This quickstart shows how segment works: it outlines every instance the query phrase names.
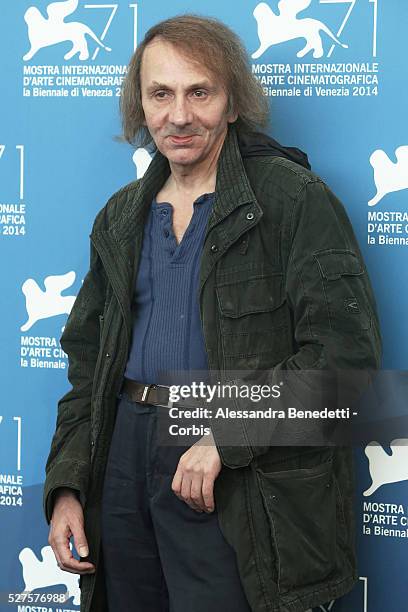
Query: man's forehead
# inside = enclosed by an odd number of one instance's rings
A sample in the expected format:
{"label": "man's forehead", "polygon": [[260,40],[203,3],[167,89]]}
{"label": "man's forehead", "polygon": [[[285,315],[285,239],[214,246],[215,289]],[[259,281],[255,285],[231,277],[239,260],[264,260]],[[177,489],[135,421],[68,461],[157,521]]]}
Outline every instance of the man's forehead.
{"label": "man's forehead", "polygon": [[161,36],[155,36],[152,40],[148,42],[143,52],[143,56],[152,54],[159,55],[163,53],[164,51],[168,53],[174,53],[181,56],[183,59],[193,61],[193,58],[198,54],[194,47],[188,47],[184,46],[181,42],[179,44],[175,42],[169,41],[165,39]]}
{"label": "man's forehead", "polygon": [[158,80],[162,81],[166,76],[165,80],[169,81],[173,80],[168,65],[172,54],[176,55],[178,60],[185,64],[185,80],[191,78],[193,82],[200,81],[207,81],[212,84],[219,79],[218,75],[209,70],[194,49],[188,50],[156,37],[147,44],[142,56],[141,65],[141,74],[147,81]]}

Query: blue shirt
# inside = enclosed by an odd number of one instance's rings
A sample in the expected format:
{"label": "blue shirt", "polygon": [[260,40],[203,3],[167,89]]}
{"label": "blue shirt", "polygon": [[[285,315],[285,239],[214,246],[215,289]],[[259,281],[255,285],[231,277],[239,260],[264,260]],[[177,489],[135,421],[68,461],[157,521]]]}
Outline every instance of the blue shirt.
{"label": "blue shirt", "polygon": [[[133,319],[133,331],[131,347],[124,376],[144,383],[169,384],[188,383],[188,370],[208,370],[208,365],[201,324],[198,299],[199,265],[208,220],[212,207],[215,193],[201,195],[193,204],[193,215],[179,245],[172,228],[173,207],[169,202],[158,203],[154,198],[145,226],[140,260],[136,281],[132,305]],[[180,372],[180,380],[174,380],[174,371]]]}

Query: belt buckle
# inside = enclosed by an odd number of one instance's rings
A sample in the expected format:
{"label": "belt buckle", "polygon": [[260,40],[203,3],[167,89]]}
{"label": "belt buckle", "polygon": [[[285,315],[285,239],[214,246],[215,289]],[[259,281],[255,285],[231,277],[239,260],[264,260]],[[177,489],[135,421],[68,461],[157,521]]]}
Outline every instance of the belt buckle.
{"label": "belt buckle", "polygon": [[[167,403],[168,404],[156,404],[157,406],[164,407],[169,409],[173,407],[173,405],[177,402],[172,401],[169,399]],[[154,386],[157,388],[165,388],[169,390],[171,388],[167,385],[155,384]],[[169,395],[170,397],[170,392]]]}
{"label": "belt buckle", "polygon": [[145,402],[147,396],[150,389],[150,388],[156,386],[153,384],[147,384],[146,386],[145,384],[143,391],[141,399],[141,402]]}

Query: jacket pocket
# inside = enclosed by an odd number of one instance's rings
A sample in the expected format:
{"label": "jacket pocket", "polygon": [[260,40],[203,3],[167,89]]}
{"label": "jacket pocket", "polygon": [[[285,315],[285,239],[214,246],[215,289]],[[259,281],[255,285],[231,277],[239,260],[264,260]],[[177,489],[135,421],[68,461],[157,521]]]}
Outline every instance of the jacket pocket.
{"label": "jacket pocket", "polygon": [[358,256],[353,251],[337,249],[329,249],[313,253],[322,281],[331,329],[362,330],[368,330],[371,325],[371,320],[369,302],[366,291],[367,277],[363,264]]}
{"label": "jacket pocket", "polygon": [[217,296],[220,309],[223,316],[234,318],[238,318],[250,314],[272,311],[281,306],[284,300],[283,285],[283,273],[276,273],[271,275],[247,278],[234,282],[226,282],[221,285],[217,285]]}
{"label": "jacket pocket", "polygon": [[217,299],[220,315],[220,325],[225,367],[229,369],[263,368],[270,367],[272,358],[278,361],[286,356],[290,349],[289,334],[289,316],[283,284],[283,274],[279,272],[267,274],[259,274],[248,277],[247,273],[242,273],[240,278],[232,277],[216,284],[216,291]]}
{"label": "jacket pocket", "polygon": [[256,468],[259,485],[268,519],[272,540],[275,550],[278,566],[278,586],[281,593],[324,580],[336,567],[336,501],[337,491],[331,459],[314,467],[271,472]]}

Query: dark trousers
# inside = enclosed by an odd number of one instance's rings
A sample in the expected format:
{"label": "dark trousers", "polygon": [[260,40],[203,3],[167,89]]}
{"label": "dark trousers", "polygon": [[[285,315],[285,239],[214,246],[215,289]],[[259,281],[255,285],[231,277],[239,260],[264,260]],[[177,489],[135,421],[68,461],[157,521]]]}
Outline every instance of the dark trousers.
{"label": "dark trousers", "polygon": [[109,608],[109,612],[225,612],[232,609],[236,612],[251,612],[239,577],[234,549],[226,542],[219,527],[216,509],[213,513],[199,512],[192,509],[172,492],[171,485],[180,456],[189,448],[164,446],[157,443],[157,411],[161,408],[132,401],[123,392],[118,398],[118,411],[108,461],[104,484],[102,507],[102,541]]}

